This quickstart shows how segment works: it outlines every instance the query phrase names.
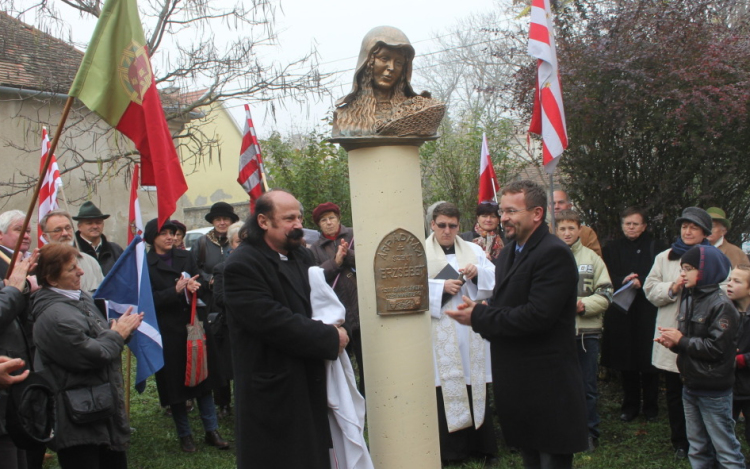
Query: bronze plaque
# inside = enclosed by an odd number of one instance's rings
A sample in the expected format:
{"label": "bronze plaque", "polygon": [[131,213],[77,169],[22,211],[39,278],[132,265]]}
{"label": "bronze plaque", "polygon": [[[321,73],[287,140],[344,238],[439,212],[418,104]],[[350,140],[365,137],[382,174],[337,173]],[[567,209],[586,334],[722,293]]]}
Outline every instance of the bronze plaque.
{"label": "bronze plaque", "polygon": [[426,258],[422,242],[411,233],[403,229],[398,228],[383,237],[377,249],[374,262],[375,284],[377,303],[377,314],[382,315],[395,315],[417,313],[427,311],[429,307],[429,295]]}

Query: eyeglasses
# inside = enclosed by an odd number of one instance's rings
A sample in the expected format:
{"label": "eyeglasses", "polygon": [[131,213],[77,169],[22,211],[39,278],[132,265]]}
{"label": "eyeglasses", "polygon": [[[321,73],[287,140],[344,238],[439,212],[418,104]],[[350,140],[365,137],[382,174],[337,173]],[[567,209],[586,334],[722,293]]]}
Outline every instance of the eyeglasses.
{"label": "eyeglasses", "polygon": [[479,203],[481,204],[479,205],[489,205],[493,207],[498,207],[499,204],[497,202],[493,201],[483,201]]}
{"label": "eyeglasses", "polygon": [[55,229],[50,231],[46,231],[45,233],[50,234],[56,234],[54,235],[60,234],[64,232],[73,232],[73,227],[69,225],[64,227],[59,227]]}
{"label": "eyeglasses", "polygon": [[689,273],[689,272],[697,270],[695,267],[688,265],[682,265],[680,269],[681,272]]}
{"label": "eyeglasses", "polygon": [[436,226],[440,229],[444,229],[448,226],[451,230],[456,229],[457,229],[459,225],[458,224],[446,223],[436,223]]}
{"label": "eyeglasses", "polygon": [[537,207],[529,207],[531,208],[519,209],[499,209],[500,214],[502,215],[506,215],[511,216],[517,213],[532,210]]}

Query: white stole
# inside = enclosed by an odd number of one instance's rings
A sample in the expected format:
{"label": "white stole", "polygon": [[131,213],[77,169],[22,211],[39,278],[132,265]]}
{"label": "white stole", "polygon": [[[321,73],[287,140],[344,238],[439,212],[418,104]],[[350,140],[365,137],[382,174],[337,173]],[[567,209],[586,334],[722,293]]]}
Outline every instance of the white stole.
{"label": "white stole", "polygon": [[[447,424],[450,433],[474,425],[477,429],[483,424],[485,416],[486,390],[485,359],[485,344],[480,335],[473,332],[469,333],[470,372],[474,418],[473,422],[471,412],[457,336],[453,320],[441,312],[440,318],[433,318],[432,327],[433,347],[444,401]],[[434,278],[448,263],[445,253],[432,233],[425,242],[429,277]],[[454,244],[458,265],[463,268],[468,264],[478,265],[479,261],[467,242],[460,238],[456,237]]]}

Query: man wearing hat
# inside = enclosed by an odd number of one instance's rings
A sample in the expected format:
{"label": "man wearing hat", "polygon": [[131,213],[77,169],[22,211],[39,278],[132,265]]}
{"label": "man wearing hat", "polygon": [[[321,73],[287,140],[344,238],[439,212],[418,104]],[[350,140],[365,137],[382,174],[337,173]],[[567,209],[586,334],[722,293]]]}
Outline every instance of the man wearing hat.
{"label": "man wearing hat", "polygon": [[[201,298],[210,307],[210,311],[216,311],[213,305],[213,277],[214,267],[218,264],[225,261],[230,247],[227,233],[230,225],[238,221],[239,217],[231,205],[225,202],[214,203],[205,218],[215,228],[199,238],[193,245],[191,254],[201,277],[208,284],[208,289]],[[231,411],[230,407],[231,399],[231,388],[229,384],[229,378],[218,373],[222,368],[217,361],[219,356],[209,350],[209,369],[213,372],[213,376],[209,372],[209,379],[214,390],[214,400],[222,416],[228,415]]]}
{"label": "man wearing hat", "polygon": [[[681,233],[670,248],[657,255],[652,268],[643,285],[643,289],[647,299],[658,308],[656,322],[655,338],[660,336],[659,328],[677,328],[679,307],[686,279],[681,276],[680,258],[692,247],[698,245],[711,245],[706,238],[712,233],[712,218],[706,211],[697,207],[686,207],[675,222]],[[682,396],[682,384],[676,361],[677,355],[668,349],[654,342],[652,350],[652,364],[657,368],[664,371],[668,414],[671,434],[670,436],[676,459],[683,459],[687,458],[688,444]]]}
{"label": "man wearing hat", "polygon": [[728,242],[725,238],[726,234],[731,227],[731,221],[727,218],[723,209],[716,207],[711,207],[706,210],[712,219],[712,231],[708,238],[709,242],[715,247],[719,249],[730,261],[733,269],[742,263],[746,265],[750,264],[750,260],[746,254],[739,247]]}
{"label": "man wearing hat", "polygon": [[104,225],[104,220],[111,216],[108,214],[103,214],[99,208],[94,205],[92,201],[87,201],[80,208],[77,216],[71,217],[77,222],[76,243],[80,251],[97,259],[102,271],[103,275],[106,276],[122,253],[123,249],[116,243],[107,241],[103,233]]}

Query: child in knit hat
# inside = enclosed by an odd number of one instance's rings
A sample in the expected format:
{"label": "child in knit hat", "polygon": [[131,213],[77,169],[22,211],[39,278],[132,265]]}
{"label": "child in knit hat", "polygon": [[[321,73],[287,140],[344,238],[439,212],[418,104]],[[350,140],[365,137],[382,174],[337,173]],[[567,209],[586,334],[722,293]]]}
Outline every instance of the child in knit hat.
{"label": "child in knit hat", "polygon": [[659,328],[660,336],[654,340],[677,354],[677,364],[683,383],[683,399],[689,444],[689,457],[692,468],[702,467],[745,468],[744,457],[734,431],[735,423],[732,417],[732,391],[735,379],[735,359],[737,339],[739,328],[739,314],[731,301],[718,285],[726,279],[731,267],[729,260],[714,246],[698,245],[688,250],[681,258],[681,275],[685,283],[678,318],[678,328]]}

